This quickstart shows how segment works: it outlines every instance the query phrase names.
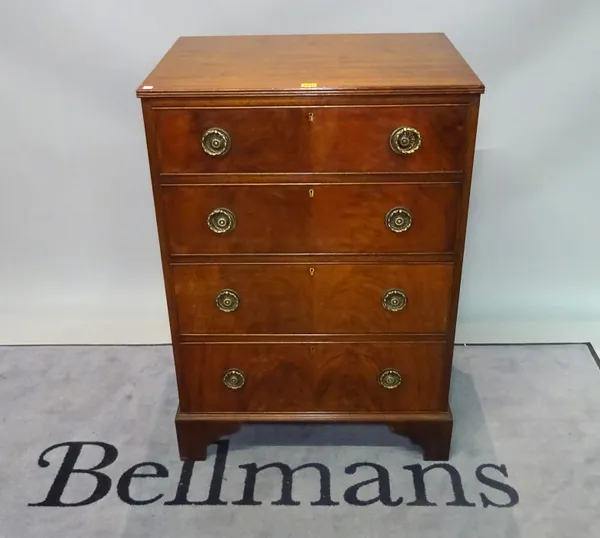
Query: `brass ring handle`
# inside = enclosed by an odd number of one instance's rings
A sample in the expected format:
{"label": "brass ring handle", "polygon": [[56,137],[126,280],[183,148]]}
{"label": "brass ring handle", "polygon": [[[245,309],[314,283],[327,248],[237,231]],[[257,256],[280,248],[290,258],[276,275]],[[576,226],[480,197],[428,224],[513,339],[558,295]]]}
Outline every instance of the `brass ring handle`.
{"label": "brass ring handle", "polygon": [[235,311],[239,307],[240,301],[239,295],[233,290],[229,289],[222,289],[217,295],[215,300],[217,306],[221,311],[226,312],[231,312]]}
{"label": "brass ring handle", "polygon": [[236,218],[233,212],[226,208],[217,208],[208,215],[207,222],[209,229],[215,233],[219,234],[232,231],[236,225]]}
{"label": "brass ring handle", "polygon": [[228,133],[224,130],[217,127],[206,130],[202,137],[202,141],[201,141],[204,152],[211,156],[221,156],[226,154],[229,150],[231,146],[231,139]]}
{"label": "brass ring handle", "polygon": [[245,374],[240,370],[233,368],[225,371],[222,378],[223,384],[228,388],[232,390],[239,390],[244,386],[246,381]]}
{"label": "brass ring handle", "polygon": [[395,207],[388,211],[385,218],[386,225],[392,232],[399,233],[407,231],[410,227],[412,223],[412,216],[409,210],[403,207]]}
{"label": "brass ring handle", "polygon": [[412,154],[420,148],[422,140],[421,134],[414,128],[406,126],[402,126],[393,131],[390,137],[390,145],[393,151],[399,154]]}
{"label": "brass ring handle", "polygon": [[393,312],[397,312],[402,310],[406,307],[407,303],[407,297],[406,293],[402,289],[394,288],[389,290],[383,295],[382,302],[383,307],[387,310]]}
{"label": "brass ring handle", "polygon": [[381,386],[386,389],[394,389],[401,385],[402,380],[402,376],[397,370],[393,369],[384,369],[378,377],[378,381]]}

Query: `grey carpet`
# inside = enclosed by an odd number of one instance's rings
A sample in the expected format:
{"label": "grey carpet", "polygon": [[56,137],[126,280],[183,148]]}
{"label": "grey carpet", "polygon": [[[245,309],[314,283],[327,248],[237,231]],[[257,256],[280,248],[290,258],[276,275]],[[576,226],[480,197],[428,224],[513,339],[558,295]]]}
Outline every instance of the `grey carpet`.
{"label": "grey carpet", "polygon": [[[1,538],[188,537],[320,537],[329,536],[486,537],[596,537],[600,535],[600,371],[587,345],[539,346],[473,346],[457,348],[452,386],[452,408],[456,419],[450,467],[428,469],[418,449],[382,426],[347,425],[323,426],[252,426],[241,430],[222,446],[217,464],[213,447],[208,460],[195,465],[186,498],[189,504],[181,504],[187,480],[179,482],[182,465],[177,456],[173,424],[176,399],[171,353],[168,347],[0,347],[0,534]],[[85,506],[38,506],[82,502],[93,493],[97,480],[89,474],[71,474],[62,492],[55,481],[62,463],[82,447],[74,468],[87,469],[99,464],[108,449],[80,442],[105,443],[118,449],[118,458],[100,471],[112,480],[107,495]],[[294,472],[292,481],[283,482],[280,469],[273,467],[259,472],[252,492],[252,468],[277,462],[294,468],[307,463],[321,464]],[[164,477],[123,479],[123,472],[140,462],[154,462],[161,466],[140,468],[137,472],[151,474],[162,468]],[[228,453],[222,481],[214,481],[209,495],[214,469]],[[63,445],[47,452],[40,467],[38,459],[44,450],[59,443]],[[149,505],[132,505],[127,503],[154,499]],[[352,486],[378,477],[377,481],[356,488]],[[54,483],[54,499],[46,499]],[[179,487],[179,505],[172,503]]]}

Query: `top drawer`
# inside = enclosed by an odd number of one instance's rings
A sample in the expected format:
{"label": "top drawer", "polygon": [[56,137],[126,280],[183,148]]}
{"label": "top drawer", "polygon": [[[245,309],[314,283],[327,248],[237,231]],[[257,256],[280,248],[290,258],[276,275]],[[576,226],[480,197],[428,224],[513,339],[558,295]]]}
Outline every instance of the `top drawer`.
{"label": "top drawer", "polygon": [[466,124],[468,107],[461,105],[408,105],[400,106],[276,107],[226,108],[154,108],[161,173],[203,173],[370,172],[459,172],[463,170],[466,145]]}

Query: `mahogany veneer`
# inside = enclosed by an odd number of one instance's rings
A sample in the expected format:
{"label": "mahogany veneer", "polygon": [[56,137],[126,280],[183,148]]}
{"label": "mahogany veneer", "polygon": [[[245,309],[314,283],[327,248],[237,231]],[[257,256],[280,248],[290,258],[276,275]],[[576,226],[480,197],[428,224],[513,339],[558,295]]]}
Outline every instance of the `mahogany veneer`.
{"label": "mahogany veneer", "polygon": [[[449,105],[424,105],[319,107],[315,106],[296,107],[210,108],[177,109],[172,108],[155,108],[158,147],[161,157],[160,170],[165,173],[304,172],[395,172],[462,171],[464,165],[465,141],[463,136],[447,136],[448,131],[459,134],[465,131],[469,107],[462,104]],[[417,128],[428,143],[410,159],[399,159],[385,143],[394,129],[400,125],[409,125]],[[214,159],[203,151],[201,141],[204,132],[215,125],[227,131],[234,142],[225,159]]]}
{"label": "mahogany veneer", "polygon": [[[189,399],[185,405],[192,412],[288,412],[292,413],[313,412],[372,412],[446,411],[447,403],[442,397],[444,343],[421,344],[404,343],[250,344],[189,344],[182,346],[181,355]],[[247,380],[242,390],[230,390],[221,383],[222,371],[240,366],[242,356]],[[402,390],[384,390],[378,383],[379,373],[386,368],[396,368],[402,372]]]}
{"label": "mahogany veneer", "polygon": [[[452,263],[410,264],[367,263],[350,265],[339,263],[320,264],[256,263],[240,264],[176,264],[171,271],[180,334],[318,334],[423,333],[440,334],[445,332],[449,315],[453,272]],[[407,306],[397,313],[382,308],[382,298],[386,291],[395,287],[401,288],[408,296]],[[224,312],[215,307],[215,298],[222,289],[234,289],[240,297],[240,307],[234,312]]]}
{"label": "mahogany veneer", "polygon": [[443,34],[381,34],[377,35],[340,35],[189,37],[179,39],[136,91],[142,102],[180,402],[176,423],[180,454],[183,459],[205,459],[207,445],[251,422],[382,422],[421,445],[426,459],[448,459],[453,423],[448,398],[479,102],[484,86]]}
{"label": "mahogany veneer", "polygon": [[[163,189],[163,200],[170,253],[174,255],[215,254],[318,253],[453,253],[455,243],[455,233],[461,190],[461,183],[431,183],[398,183],[370,184],[360,183],[299,185],[295,184],[243,185],[196,185],[174,186]],[[413,218],[409,234],[382,233],[382,223],[390,207],[390,199],[410,208]],[[206,217],[214,208],[225,206],[236,214],[235,234],[215,234],[206,225]],[[313,196],[308,193],[312,186]]]}

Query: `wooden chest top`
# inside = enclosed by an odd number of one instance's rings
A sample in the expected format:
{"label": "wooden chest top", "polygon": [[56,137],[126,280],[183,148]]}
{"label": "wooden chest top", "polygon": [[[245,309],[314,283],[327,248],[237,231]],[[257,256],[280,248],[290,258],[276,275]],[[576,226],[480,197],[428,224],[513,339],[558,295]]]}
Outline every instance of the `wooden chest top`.
{"label": "wooden chest top", "polygon": [[249,36],[180,37],[137,90],[139,97],[221,94],[225,93],[237,95],[253,94],[270,95],[361,91],[371,93],[386,92],[418,94],[445,93],[483,93],[484,87],[479,79],[445,35],[441,33],[409,34],[285,35]]}

